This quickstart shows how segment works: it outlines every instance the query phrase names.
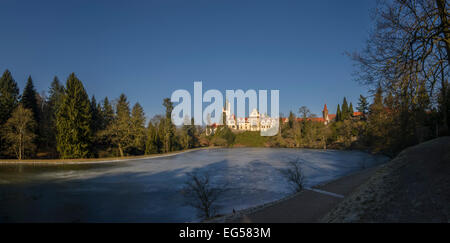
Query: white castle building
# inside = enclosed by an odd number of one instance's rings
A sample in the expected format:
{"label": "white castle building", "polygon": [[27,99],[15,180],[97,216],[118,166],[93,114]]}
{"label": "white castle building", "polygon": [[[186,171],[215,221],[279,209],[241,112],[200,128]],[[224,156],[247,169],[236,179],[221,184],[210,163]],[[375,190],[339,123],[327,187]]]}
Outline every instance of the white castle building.
{"label": "white castle building", "polygon": [[[248,118],[246,117],[240,117],[236,118],[234,114],[231,114],[231,109],[230,104],[227,100],[224,110],[223,108],[223,114],[225,115],[226,125],[230,128],[234,130],[245,131],[266,131],[273,127],[278,122],[276,118],[272,118],[264,114],[260,114],[257,109],[253,109],[250,114]],[[219,125],[213,123],[210,130],[207,129],[207,135],[214,133]]]}

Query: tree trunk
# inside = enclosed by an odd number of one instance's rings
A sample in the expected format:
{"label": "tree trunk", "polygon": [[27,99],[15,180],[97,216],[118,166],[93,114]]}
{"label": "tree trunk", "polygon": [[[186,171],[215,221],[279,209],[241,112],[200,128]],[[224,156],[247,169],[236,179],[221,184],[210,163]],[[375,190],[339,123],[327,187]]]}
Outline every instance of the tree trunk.
{"label": "tree trunk", "polygon": [[120,157],[124,157],[123,149],[121,145],[119,143],[118,148],[120,153]]}
{"label": "tree trunk", "polygon": [[447,102],[448,98],[447,98],[449,94],[448,93],[448,84],[445,79],[444,72],[445,71],[441,70],[442,80],[441,79],[442,85],[442,94],[443,118],[443,127],[442,129],[445,136],[448,131],[448,106],[447,108],[448,103]]}
{"label": "tree trunk", "polygon": [[20,134],[19,139],[19,160],[23,159],[22,158],[22,149],[23,151],[22,144],[22,137]]}

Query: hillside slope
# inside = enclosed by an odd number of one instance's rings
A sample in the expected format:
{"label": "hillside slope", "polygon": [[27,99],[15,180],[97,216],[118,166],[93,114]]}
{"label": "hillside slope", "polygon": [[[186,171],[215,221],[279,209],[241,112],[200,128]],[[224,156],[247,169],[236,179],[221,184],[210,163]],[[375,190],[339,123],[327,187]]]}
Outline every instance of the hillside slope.
{"label": "hillside slope", "polygon": [[322,218],[321,222],[450,222],[450,137],[441,137],[404,150],[394,159],[381,167],[368,181],[364,183],[330,212]]}

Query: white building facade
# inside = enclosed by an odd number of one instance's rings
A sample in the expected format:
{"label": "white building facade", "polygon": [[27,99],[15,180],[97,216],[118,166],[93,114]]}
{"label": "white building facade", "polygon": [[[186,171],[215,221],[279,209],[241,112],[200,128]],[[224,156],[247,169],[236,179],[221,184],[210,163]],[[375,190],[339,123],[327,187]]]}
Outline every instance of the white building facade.
{"label": "white building facade", "polygon": [[231,113],[230,103],[227,101],[223,112],[226,118],[226,125],[230,128],[235,130],[250,131],[265,131],[271,128],[276,124],[277,120],[276,118],[272,118],[264,114],[260,114],[257,109],[253,109],[250,114],[248,118],[246,117],[240,117],[236,118],[234,114]]}

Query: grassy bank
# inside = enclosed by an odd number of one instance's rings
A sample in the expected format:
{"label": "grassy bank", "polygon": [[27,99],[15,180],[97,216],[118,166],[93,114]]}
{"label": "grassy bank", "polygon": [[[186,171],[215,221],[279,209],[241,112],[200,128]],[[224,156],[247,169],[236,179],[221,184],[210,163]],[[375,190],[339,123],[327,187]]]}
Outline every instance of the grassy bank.
{"label": "grassy bank", "polygon": [[269,137],[265,137],[260,135],[260,132],[256,132],[246,131],[241,133],[237,133],[235,138],[234,145],[234,146],[239,147],[267,147],[267,142],[269,141]]}

